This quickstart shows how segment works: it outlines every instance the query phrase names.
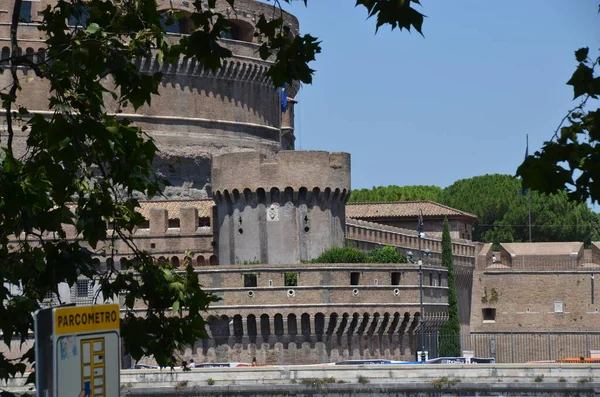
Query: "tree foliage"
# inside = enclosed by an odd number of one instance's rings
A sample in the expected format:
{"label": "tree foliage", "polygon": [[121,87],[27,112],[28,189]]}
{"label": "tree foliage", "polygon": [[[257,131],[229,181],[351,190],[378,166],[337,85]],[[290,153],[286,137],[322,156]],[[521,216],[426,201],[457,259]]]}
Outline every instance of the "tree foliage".
{"label": "tree foliage", "polygon": [[581,241],[587,244],[600,239],[600,228],[598,224],[598,215],[591,211],[587,205],[571,200],[566,192],[562,191],[548,195],[533,191],[523,196],[521,181],[513,176],[500,174],[490,174],[459,180],[444,189],[434,186],[399,186],[378,187],[370,190],[364,189],[352,192],[351,201],[372,201],[376,202],[401,201],[407,197],[411,200],[429,200],[441,203],[460,210],[475,214],[478,218],[473,227],[473,240],[496,243],[507,242],[522,242],[529,241],[528,214],[531,207],[532,241],[542,242],[551,241]]}
{"label": "tree foliage", "polygon": [[383,246],[385,247],[375,249],[369,252],[367,259],[368,263],[407,263],[407,258],[403,253],[399,253],[395,247],[389,246]]}
{"label": "tree foliage", "polygon": [[357,248],[348,246],[346,247],[333,247],[325,251],[317,258],[310,261],[312,263],[406,263],[406,255],[397,252],[396,248],[390,246],[386,246],[375,249],[369,252],[365,252]]}
{"label": "tree foliage", "polygon": [[440,338],[439,349],[439,357],[457,357],[461,356],[460,334],[460,326],[458,306],[458,301],[456,289],[455,275],[453,263],[452,244],[449,228],[449,223],[447,218],[444,219],[442,238],[442,266],[446,267],[448,271],[448,320],[442,326],[439,331]]}
{"label": "tree foliage", "polygon": [[545,193],[554,193],[567,190],[570,198],[582,202],[589,201],[596,203],[600,201],[600,78],[598,71],[600,64],[600,56],[593,57],[588,47],[577,49],[574,55],[578,65],[567,84],[573,87],[574,99],[577,103],[565,116],[549,141],[545,142],[541,149],[527,158],[517,171],[517,175],[522,177],[524,186]]}
{"label": "tree foliage", "polygon": [[[120,2],[97,0],[58,0],[43,10],[38,28],[46,49],[44,54],[22,54],[19,48],[19,29],[22,0],[14,0],[10,30],[11,58],[3,60],[11,83],[0,91],[6,119],[6,131],[0,134],[0,270],[4,283],[0,290],[0,327],[4,344],[24,342],[33,328],[33,315],[49,292],[58,294],[58,283],[73,285],[81,275],[96,281],[106,299],[119,295],[124,299],[125,319],[121,322],[125,351],[135,359],[152,355],[162,367],[174,364],[173,351],[204,336],[202,313],[215,298],[203,292],[188,257],[185,271],[176,272],[171,264],[155,262],[149,254],[138,249],[130,236],[133,229],[144,221],[136,209],[140,206],[133,193],[141,192],[150,197],[158,195],[167,182],[158,178],[151,167],[157,149],[152,139],[126,118],[116,116],[125,109],[150,106],[162,78],[161,72],[142,74],[133,61],[151,55],[168,64],[182,57],[196,60],[201,67],[215,72],[232,53],[218,41],[228,28],[227,18],[216,10],[216,0],[192,2],[195,9],[191,15],[194,31],[175,43],[166,40],[155,0],[128,0]],[[320,51],[319,41],[309,34],[292,36],[280,12],[258,16],[257,33],[265,38],[257,52],[261,58],[272,62],[267,74],[275,87],[296,81],[310,84],[314,70],[308,65]],[[377,28],[388,23],[393,28],[422,31],[423,15],[413,9],[410,1],[367,0],[355,3],[367,8],[369,16],[377,19]],[[24,83],[32,79],[22,73],[26,68],[49,86],[49,117],[30,113],[18,97]],[[123,271],[111,265],[108,271],[100,271],[100,257],[113,258],[112,243],[118,239],[127,242],[133,253]],[[31,350],[20,359],[10,360],[0,354],[0,378],[5,379],[25,371],[27,361],[33,364],[34,356]],[[26,155],[16,156],[14,148],[15,130],[17,120],[28,133]],[[141,301],[148,307],[141,316],[135,315],[134,304]],[[78,240],[68,238],[64,225],[75,228]],[[76,26],[68,26],[67,21],[74,16],[79,18]],[[81,18],[83,9],[88,9],[88,18]],[[234,8],[235,0],[226,0]],[[179,18],[176,11],[170,17]]]}
{"label": "tree foliage", "polygon": [[440,200],[440,196],[442,192],[441,188],[437,186],[422,186],[418,185],[414,186],[401,186],[392,185],[383,187],[385,186],[374,187],[371,189],[363,189],[353,190],[350,197],[349,202],[384,202],[407,201],[418,201],[427,200],[437,202]]}
{"label": "tree foliage", "polygon": [[493,243],[510,242],[529,242],[529,209],[531,209],[532,241],[536,242],[559,241],[581,241],[589,243],[600,238],[597,225],[598,217],[587,205],[569,200],[567,193],[563,191],[548,195],[532,191],[522,196],[521,180],[508,175],[494,174],[459,180],[445,189],[441,197],[441,202],[454,208],[473,213],[479,217],[474,225],[473,236],[474,240]]}

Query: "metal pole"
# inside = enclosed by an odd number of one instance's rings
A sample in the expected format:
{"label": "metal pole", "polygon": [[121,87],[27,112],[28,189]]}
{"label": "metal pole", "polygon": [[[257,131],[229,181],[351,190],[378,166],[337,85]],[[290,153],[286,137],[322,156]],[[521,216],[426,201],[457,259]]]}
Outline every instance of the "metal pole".
{"label": "metal pole", "polygon": [[419,210],[418,229],[418,240],[419,258],[418,262],[419,266],[419,273],[420,295],[420,307],[421,316],[420,314],[421,337],[421,362],[425,362],[426,358],[425,349],[425,333],[424,324],[425,326],[424,317],[424,302],[423,279],[423,272],[422,268],[423,258],[423,252],[421,249],[421,241],[423,233],[423,215],[422,210]]}
{"label": "metal pole", "polygon": [[[421,362],[425,362],[426,358],[425,351],[425,347],[424,312],[424,305],[423,282],[423,277],[422,264],[419,264],[419,269],[420,291],[420,298],[421,314],[420,318],[421,332]],[[420,237],[419,240],[420,242]]]}
{"label": "metal pole", "polygon": [[[529,241],[531,244],[532,240],[532,235],[531,216],[531,189],[529,189],[528,192],[528,216],[529,236]],[[526,154],[528,154],[528,133],[526,136]]]}

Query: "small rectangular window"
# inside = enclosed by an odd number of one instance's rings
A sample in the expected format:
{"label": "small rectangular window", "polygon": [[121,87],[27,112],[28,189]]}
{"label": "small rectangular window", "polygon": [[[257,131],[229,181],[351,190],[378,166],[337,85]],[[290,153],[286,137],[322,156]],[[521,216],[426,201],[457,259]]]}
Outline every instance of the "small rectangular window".
{"label": "small rectangular window", "polygon": [[483,307],[482,312],[483,321],[495,321],[496,315],[496,309],[494,308],[484,308]]}
{"label": "small rectangular window", "polygon": [[176,219],[169,219],[168,222],[168,228],[180,228],[180,219],[178,218],[174,218]]}
{"label": "small rectangular window", "polygon": [[350,275],[350,284],[354,286],[358,286],[360,282],[360,272],[351,272]]}
{"label": "small rectangular window", "polygon": [[255,274],[245,274],[243,275],[244,279],[244,287],[247,288],[253,288],[257,287],[257,275]]}
{"label": "small rectangular window", "polygon": [[438,273],[438,286],[442,286],[442,274],[440,273]]}
{"label": "small rectangular window", "polygon": [[433,274],[431,273],[429,273],[429,285],[432,286],[433,286]]}
{"label": "small rectangular window", "polygon": [[30,1],[23,1],[21,4],[20,14],[20,18],[19,18],[21,22],[30,23],[32,22],[32,2]]}
{"label": "small rectangular window", "polygon": [[286,287],[290,287],[297,286],[298,284],[298,273],[292,272],[285,272],[284,275],[284,284]]}
{"label": "small rectangular window", "polygon": [[401,273],[399,272],[392,272],[391,275],[391,285],[396,286],[400,285],[401,277]]}
{"label": "small rectangular window", "polygon": [[564,311],[564,305],[563,301],[555,301],[554,304],[554,312],[557,313],[563,313]]}
{"label": "small rectangular window", "polygon": [[208,217],[199,217],[198,220],[198,227],[210,227],[210,218]]}
{"label": "small rectangular window", "polygon": [[80,298],[86,298],[90,295],[88,295],[89,291],[89,283],[87,279],[83,280],[77,280],[77,297]]}

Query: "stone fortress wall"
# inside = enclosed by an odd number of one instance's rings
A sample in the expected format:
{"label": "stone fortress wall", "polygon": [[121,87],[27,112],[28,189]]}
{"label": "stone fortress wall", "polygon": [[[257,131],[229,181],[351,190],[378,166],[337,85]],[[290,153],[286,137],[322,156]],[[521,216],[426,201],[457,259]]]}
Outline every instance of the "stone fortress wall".
{"label": "stone fortress wall", "polygon": [[[349,155],[341,153],[279,151],[293,148],[294,100],[299,84],[288,87],[289,109],[282,115],[278,94],[264,74],[270,63],[259,58],[256,52],[262,40],[253,33],[258,14],[271,10],[272,5],[251,0],[236,0],[236,10],[230,10],[225,0],[217,0],[217,9],[227,15],[231,23],[230,36],[220,42],[234,53],[215,74],[190,61],[159,65],[154,55],[133,61],[146,73],[161,71],[165,77],[151,108],[128,110],[124,114],[150,134],[161,151],[154,166],[174,184],[161,199],[141,203],[148,222],[133,233],[136,244],[156,257],[157,262],[169,260],[178,267],[185,265],[187,249],[193,252],[192,262],[207,289],[224,299],[209,312],[208,333],[213,337],[190,349],[198,361],[251,361],[253,356],[263,363],[302,363],[334,361],[338,358],[361,358],[378,357],[412,359],[419,344],[417,337],[422,325],[418,297],[418,267],[413,263],[396,265],[350,264],[298,264],[301,260],[313,258],[328,247],[347,242],[367,251],[388,244],[405,253],[410,250],[420,259],[417,231],[365,221],[346,219],[344,207],[350,191]],[[568,247],[551,255],[539,246],[524,256],[522,248],[507,245],[496,255],[501,264],[491,264],[491,247],[469,241],[470,223],[454,224],[453,250],[462,329],[484,337],[477,346],[481,355],[491,354],[491,340],[498,332],[535,331],[587,332],[596,329],[599,298],[595,282],[600,262],[600,248],[596,243],[587,257],[582,247]],[[429,250],[430,256],[423,258],[426,332],[435,334],[447,315],[447,272],[439,265],[441,248],[438,226],[420,240],[422,250]],[[21,50],[39,62],[44,62],[43,41],[36,26],[40,10],[53,1],[31,2],[31,22],[19,25]],[[34,77],[18,98],[31,111],[47,115],[48,84]],[[0,0],[0,27],[1,63],[10,57],[9,32],[12,0]],[[79,292],[95,291],[82,279],[87,288],[61,286],[61,302],[81,304],[95,303]],[[117,264],[131,253],[126,245],[119,243],[100,261]],[[168,35],[168,40],[177,41],[182,34],[190,33],[188,20],[182,19]],[[160,9],[174,8],[190,13],[190,2],[159,0]],[[285,226],[275,228],[266,219],[274,203]],[[298,22],[293,15],[283,14],[293,34],[298,34]],[[18,131],[17,150],[24,150],[25,135]],[[297,285],[286,285],[286,273],[296,274]],[[530,348],[525,344],[515,346],[525,359]],[[18,71],[23,78],[34,74],[25,67]],[[6,87],[9,76],[6,72],[0,79]],[[503,349],[514,355],[515,344]],[[215,202],[204,199],[215,191]],[[408,228],[416,222],[406,220]]]}
{"label": "stone fortress wall", "polygon": [[220,264],[232,264],[256,261],[272,264],[298,263],[317,257],[332,246],[344,246],[345,205],[350,193],[350,155],[346,153],[331,153],[319,151],[280,151],[276,156],[264,156],[259,153],[240,153],[214,157],[213,165],[213,187],[218,216],[215,224]]}
{"label": "stone fortress wall", "polygon": [[[303,364],[335,361],[340,358],[361,358],[368,357],[413,359],[420,329],[419,286],[418,267],[413,265],[339,264],[275,265],[258,265],[223,266],[198,269],[200,281],[204,288],[223,299],[213,305],[207,319],[210,339],[198,341],[190,357],[199,362],[222,361],[234,361],[251,362],[255,355],[260,363],[282,364],[294,362]],[[426,272],[436,280],[435,285],[425,285],[426,332],[434,332],[446,318],[447,306],[447,271],[439,266],[426,266]],[[294,274],[293,283],[289,282],[290,274]]]}
{"label": "stone fortress wall", "polygon": [[[144,73],[162,72],[164,77],[158,96],[153,96],[151,107],[145,106],[136,111],[126,107],[121,115],[132,120],[153,138],[159,150],[154,164],[157,171],[171,182],[172,186],[166,188],[165,193],[167,199],[205,198],[209,192],[212,155],[244,151],[256,151],[269,154],[276,153],[282,146],[281,130],[285,130],[287,147],[293,149],[293,99],[289,103],[290,113],[282,117],[279,94],[264,74],[272,62],[260,59],[257,52],[263,38],[254,34],[259,14],[273,12],[273,5],[251,0],[238,0],[233,11],[225,0],[218,0],[216,9],[229,18],[231,30],[228,37],[221,40],[220,45],[231,50],[234,55],[225,61],[222,68],[214,73],[204,69],[195,62],[181,59],[175,64],[159,63],[155,54],[134,61]],[[36,27],[42,18],[41,12],[46,6],[55,4],[52,0],[25,2],[31,5],[30,22],[19,25],[19,44],[24,54],[29,54],[35,62],[45,62],[44,41]],[[49,85],[35,76],[32,70],[23,67],[19,72],[22,78],[33,77],[19,94],[19,103],[25,105],[31,113],[52,114],[48,110]],[[170,1],[160,0],[158,4],[159,10],[177,9],[187,15],[173,26],[166,27],[169,41],[176,42],[184,34],[191,33],[192,24],[188,18],[194,8],[192,2],[183,0]],[[0,0],[0,9],[8,11],[0,13],[0,37],[1,59],[10,58],[10,24],[13,0]],[[283,11],[284,20],[294,36],[299,32],[298,19]],[[24,153],[26,134],[18,128],[14,146],[17,153]],[[287,87],[287,95],[292,99],[299,90],[299,83]],[[11,80],[9,74],[0,75],[0,85],[7,86]],[[109,110],[115,107],[114,101],[106,95]]]}

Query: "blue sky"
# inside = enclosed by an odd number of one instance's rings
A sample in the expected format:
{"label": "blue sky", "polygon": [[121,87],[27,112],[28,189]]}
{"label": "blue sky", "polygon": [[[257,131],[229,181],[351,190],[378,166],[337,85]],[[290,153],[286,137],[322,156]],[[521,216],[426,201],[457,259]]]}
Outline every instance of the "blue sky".
{"label": "blue sky", "polygon": [[589,46],[592,55],[597,56],[600,45],[600,19],[597,0],[509,0],[505,1],[477,0],[422,0],[421,10],[427,17],[423,29],[425,36],[383,28],[375,35],[375,20],[366,20],[366,10],[350,0],[309,0],[307,9],[298,1],[286,8],[299,18],[302,32],[321,38],[323,51],[312,65],[316,71],[312,85],[304,86],[297,97],[296,128],[296,149],[351,152],[353,189],[390,185],[436,185],[444,187],[459,179],[490,173],[514,174],[525,153],[525,135],[529,133],[529,150],[532,154],[550,137],[572,104],[572,90],[565,84],[577,66],[573,53],[580,47]]}

